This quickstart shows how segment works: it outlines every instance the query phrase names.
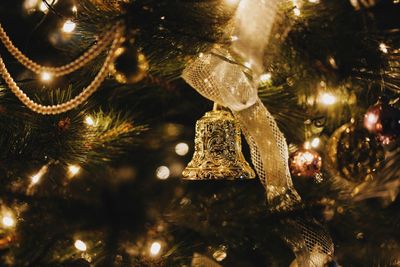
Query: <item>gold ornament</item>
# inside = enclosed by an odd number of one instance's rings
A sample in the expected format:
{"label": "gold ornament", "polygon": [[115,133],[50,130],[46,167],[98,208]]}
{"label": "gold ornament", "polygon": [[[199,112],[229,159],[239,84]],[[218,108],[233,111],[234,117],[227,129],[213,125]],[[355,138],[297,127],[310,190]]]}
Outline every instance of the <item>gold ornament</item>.
{"label": "gold ornament", "polygon": [[213,111],[207,113],[196,123],[195,150],[193,158],[183,172],[184,179],[196,180],[219,179],[248,179],[255,178],[255,173],[245,159],[241,150],[241,133],[240,128],[230,112],[225,110],[219,110],[215,104]]}
{"label": "gold ornament", "polygon": [[316,175],[320,173],[322,165],[322,159],[318,152],[311,149],[299,149],[290,155],[289,165],[292,175],[306,177],[311,177]]}
{"label": "gold ornament", "polygon": [[331,168],[328,170],[333,171],[334,176],[341,177],[350,182],[354,183],[358,183],[369,180],[372,180],[375,172],[381,168],[384,157],[384,150],[380,143],[376,140],[375,136],[371,134],[365,129],[357,126],[351,123],[348,123],[336,130],[328,142],[328,158]]}
{"label": "gold ornament", "polygon": [[368,109],[364,117],[364,125],[367,130],[372,133],[377,134],[379,138],[383,144],[388,144],[395,139],[400,133],[400,110],[390,105],[385,101],[381,101],[376,104]]}
{"label": "gold ornament", "polygon": [[149,65],[146,58],[144,54],[137,50],[137,49],[132,43],[125,42],[115,51],[115,58],[113,63],[111,64],[110,69],[114,76],[117,81],[121,83],[136,83],[140,81],[147,76]]}

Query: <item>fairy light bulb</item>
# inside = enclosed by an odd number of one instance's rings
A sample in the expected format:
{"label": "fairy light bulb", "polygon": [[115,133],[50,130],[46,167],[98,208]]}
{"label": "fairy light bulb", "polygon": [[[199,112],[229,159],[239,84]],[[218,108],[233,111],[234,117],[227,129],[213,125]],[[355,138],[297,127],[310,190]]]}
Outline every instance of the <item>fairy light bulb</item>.
{"label": "fairy light bulb", "polygon": [[181,142],[183,143],[178,143],[175,147],[175,151],[177,155],[183,156],[187,154],[189,150],[189,148],[188,144]]}
{"label": "fairy light bulb", "polygon": [[312,139],[310,143],[311,147],[316,148],[319,146],[320,142],[320,138],[316,137],[317,138]]}
{"label": "fairy light bulb", "polygon": [[78,250],[83,252],[87,250],[87,246],[86,243],[81,240],[76,240],[74,244],[75,248]]}
{"label": "fairy light bulb", "polygon": [[300,16],[301,14],[301,12],[299,8],[297,7],[296,6],[293,10],[294,15],[296,16]]}
{"label": "fairy light bulb", "polygon": [[48,7],[46,3],[42,1],[39,5],[39,10],[45,13],[48,11]]}
{"label": "fairy light bulb", "polygon": [[318,98],[319,102],[322,104],[327,106],[335,104],[337,100],[335,96],[332,94],[328,92],[323,92],[325,93],[320,94]]}
{"label": "fairy light bulb", "polygon": [[14,227],[16,223],[15,219],[14,218],[11,214],[7,214],[3,216],[1,220],[3,227],[8,228]]}
{"label": "fairy light bulb", "polygon": [[47,3],[45,1],[36,1],[40,3],[38,3],[38,8],[41,12],[46,13],[48,12],[49,8],[47,4],[48,2],[48,4],[52,6],[56,4],[59,1],[57,0],[48,0]]}
{"label": "fairy light bulb", "polygon": [[304,148],[306,149],[310,149],[311,147],[311,143],[308,141],[307,140],[304,144]]}
{"label": "fairy light bulb", "polygon": [[227,256],[227,247],[223,245],[219,246],[217,250],[216,249],[212,255],[215,260],[219,262],[223,261]]}
{"label": "fairy light bulb", "polygon": [[384,53],[388,53],[388,49],[386,48],[388,48],[386,44],[384,43],[380,43],[379,46],[380,51],[382,51]]}
{"label": "fairy light bulb", "polygon": [[70,20],[66,20],[63,25],[62,30],[65,33],[70,33],[74,31],[76,27],[76,23],[74,23],[74,22]]}
{"label": "fairy light bulb", "polygon": [[160,242],[156,241],[152,243],[150,247],[150,255],[155,256],[156,256],[160,253],[161,249],[161,245]]}
{"label": "fairy light bulb", "polygon": [[48,82],[52,80],[52,74],[48,72],[42,72],[41,75],[41,80],[45,82]]}
{"label": "fairy light bulb", "polygon": [[72,177],[76,175],[80,172],[81,168],[80,166],[76,165],[69,165],[68,168],[68,173],[69,177]]}
{"label": "fairy light bulb", "polygon": [[165,180],[169,178],[170,174],[170,169],[167,167],[165,166],[161,166],[157,168],[156,173],[157,178],[161,180]]}
{"label": "fairy light bulb", "polygon": [[37,8],[38,4],[39,4],[39,0],[25,0],[23,4],[24,9],[27,11],[31,11]]}
{"label": "fairy light bulb", "polygon": [[42,166],[40,170],[35,174],[30,177],[31,181],[31,185],[35,185],[35,184],[39,183],[43,175],[46,173],[48,169],[48,165],[43,165],[45,166]]}
{"label": "fairy light bulb", "polygon": [[334,57],[330,56],[329,58],[328,56],[328,62],[333,68],[337,69],[338,67],[336,61]]}
{"label": "fairy light bulb", "polygon": [[85,123],[89,126],[94,126],[95,124],[95,122],[92,116],[89,115],[85,117]]}
{"label": "fairy light bulb", "polygon": [[71,9],[72,12],[76,14],[77,12],[77,7],[75,4]]}
{"label": "fairy light bulb", "polygon": [[32,184],[36,184],[40,181],[41,177],[42,176],[38,173],[39,174],[36,174],[32,176],[31,177],[31,182]]}

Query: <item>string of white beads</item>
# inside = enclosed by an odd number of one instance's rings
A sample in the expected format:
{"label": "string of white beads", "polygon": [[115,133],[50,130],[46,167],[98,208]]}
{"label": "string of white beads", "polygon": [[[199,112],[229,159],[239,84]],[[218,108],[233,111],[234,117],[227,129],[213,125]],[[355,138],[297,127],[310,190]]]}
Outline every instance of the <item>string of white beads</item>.
{"label": "string of white beads", "polygon": [[87,64],[95,58],[106,49],[107,46],[111,43],[114,38],[115,33],[117,29],[121,27],[121,23],[118,23],[114,26],[107,32],[90,48],[82,55],[78,58],[71,62],[63,66],[55,67],[43,66],[35,62],[29,58],[18,49],[13,43],[0,23],[0,39],[6,48],[13,57],[17,59],[20,63],[33,72],[37,74],[47,73],[55,77],[59,76],[63,76],[73,72],[81,68]]}
{"label": "string of white beads", "polygon": [[38,113],[46,115],[53,114],[59,114],[70,110],[76,107],[85,101],[96,91],[107,76],[108,72],[109,65],[114,61],[115,53],[119,46],[122,33],[123,27],[119,24],[112,36],[113,41],[107,56],[100,70],[91,83],[78,95],[72,99],[66,102],[60,104],[54,105],[50,105],[46,106],[35,102],[28,97],[19,87],[15,82],[8,71],[5,65],[1,56],[0,57],[0,73],[6,83],[10,89],[16,96],[20,101],[30,109]]}

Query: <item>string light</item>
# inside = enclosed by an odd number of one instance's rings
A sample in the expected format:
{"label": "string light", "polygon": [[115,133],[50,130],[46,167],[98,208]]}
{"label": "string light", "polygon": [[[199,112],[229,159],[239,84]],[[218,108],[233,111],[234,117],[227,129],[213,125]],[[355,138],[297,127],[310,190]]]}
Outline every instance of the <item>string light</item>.
{"label": "string light", "polygon": [[77,250],[82,251],[82,252],[87,250],[87,245],[81,240],[76,240],[74,244],[74,245]]}
{"label": "string light", "polygon": [[85,118],[85,123],[89,126],[94,126],[95,124],[95,122],[93,118],[91,117],[93,116],[87,115]]}
{"label": "string light", "polygon": [[168,179],[170,175],[170,169],[168,167],[164,166],[159,166],[161,167],[158,167],[156,171],[156,175],[158,179],[163,180]]}
{"label": "string light", "polygon": [[[25,0],[23,4],[23,7],[26,11],[31,12],[37,10],[38,10],[44,13],[47,13],[49,8],[45,1],[39,0]],[[55,0],[48,0],[49,5],[53,5],[57,3],[59,1]]]}
{"label": "string light", "polygon": [[212,254],[212,255],[215,260],[219,262],[224,260],[227,256],[227,250],[226,246],[222,245]]}
{"label": "string light", "polygon": [[37,174],[36,174],[32,176],[31,177],[31,182],[32,184],[36,184],[40,181],[41,175]]}
{"label": "string light", "polygon": [[52,80],[52,76],[51,73],[47,72],[42,72],[41,75],[41,80],[45,82],[47,82],[51,80]]}
{"label": "string light", "polygon": [[23,6],[25,10],[29,11],[33,11],[38,6],[39,2],[38,0],[25,0]]}
{"label": "string light", "polygon": [[14,227],[16,223],[13,215],[9,213],[5,215],[4,215],[1,220],[2,224],[5,228],[9,228]]}
{"label": "string light", "polygon": [[42,1],[39,6],[39,10],[45,13],[48,11],[48,7],[46,3]]}
{"label": "string light", "polygon": [[332,94],[328,92],[323,92],[325,93],[320,94],[318,98],[318,101],[323,104],[329,106],[327,105],[332,105],[336,103],[337,100],[335,96]]}
{"label": "string light", "polygon": [[310,149],[311,147],[311,143],[308,141],[307,140],[304,144],[304,148],[306,149]]}
{"label": "string light", "polygon": [[299,8],[297,7],[296,6],[293,10],[294,15],[296,16],[300,16],[301,14],[301,12]]}
{"label": "string light", "polygon": [[[49,8],[46,2],[44,1],[40,1],[39,8],[39,10],[45,13],[47,13]],[[48,2],[51,6],[55,5],[58,1],[59,0],[49,0]]]}
{"label": "string light", "polygon": [[81,167],[77,165],[69,165],[68,168],[68,173],[70,178],[71,176],[71,178],[79,173],[81,169]]}
{"label": "string light", "polygon": [[77,7],[75,4],[71,9],[73,13],[77,13]]}
{"label": "string light", "polygon": [[45,2],[41,2],[39,8],[39,10],[45,13],[48,11],[48,7]]}
{"label": "string light", "polygon": [[48,168],[48,165],[44,165],[37,173],[31,176],[31,186],[36,184],[39,183],[43,175],[47,172]]}
{"label": "string light", "polygon": [[384,53],[388,53],[388,49],[386,48],[388,48],[386,44],[382,43],[379,44],[379,49]]}
{"label": "string light", "polygon": [[76,27],[76,23],[72,22],[74,21],[68,20],[66,21],[65,21],[63,25],[62,30],[65,33],[69,33],[73,32]]}
{"label": "string light", "polygon": [[156,241],[152,243],[150,247],[150,255],[155,256],[156,256],[160,253],[161,249],[161,245],[160,242]]}
{"label": "string light", "polygon": [[320,138],[316,137],[317,138],[312,139],[311,144],[310,142],[311,147],[316,148],[319,146],[320,142]]}
{"label": "string light", "polygon": [[336,61],[334,57],[330,56],[328,59],[329,64],[334,68],[336,69],[337,67]]}
{"label": "string light", "polygon": [[187,154],[189,150],[189,146],[187,144],[182,142],[183,143],[178,143],[175,147],[175,151],[177,155],[183,156]]}

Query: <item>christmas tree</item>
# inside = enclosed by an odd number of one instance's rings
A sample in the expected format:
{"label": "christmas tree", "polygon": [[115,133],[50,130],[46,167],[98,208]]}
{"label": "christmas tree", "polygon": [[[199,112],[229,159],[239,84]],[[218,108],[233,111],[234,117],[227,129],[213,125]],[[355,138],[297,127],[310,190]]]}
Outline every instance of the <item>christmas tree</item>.
{"label": "christmas tree", "polygon": [[2,0],[0,6],[0,130],[0,266],[72,267],[85,266],[178,266],[205,267],[296,266],[305,267],[342,266],[400,266],[400,237],[399,232],[400,142],[400,2],[396,0],[168,0]]}

